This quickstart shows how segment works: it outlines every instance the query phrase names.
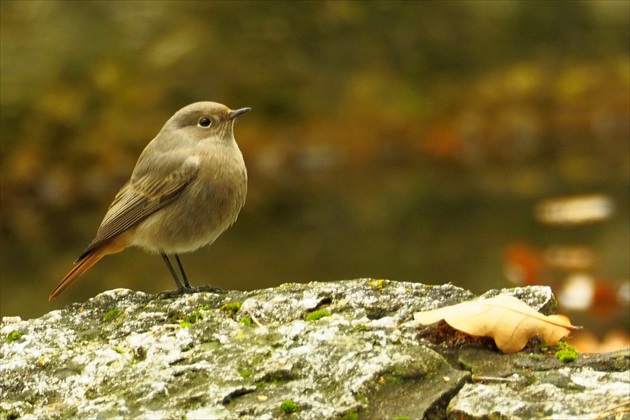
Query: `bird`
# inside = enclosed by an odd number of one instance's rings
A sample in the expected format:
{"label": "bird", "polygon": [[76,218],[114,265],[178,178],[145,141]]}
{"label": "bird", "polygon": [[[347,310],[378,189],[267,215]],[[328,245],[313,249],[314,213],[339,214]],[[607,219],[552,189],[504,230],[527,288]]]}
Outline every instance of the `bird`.
{"label": "bird", "polygon": [[[243,157],[234,137],[234,122],[237,117],[252,109],[247,107],[233,110],[220,103],[205,101],[187,105],[175,113],[148,144],[140,155],[129,179],[115,196],[104,217],[93,240],[76,260],[73,267],[52,291],[48,300],[54,299],[72,283],[106,255],[119,252],[128,247],[135,246],[154,254],[160,254],[177,286],[176,294],[208,289],[191,287],[178,254],[191,252],[214,242],[218,236],[235,222],[245,202],[247,191],[247,172]],[[169,256],[175,257],[181,276],[176,273]]]}

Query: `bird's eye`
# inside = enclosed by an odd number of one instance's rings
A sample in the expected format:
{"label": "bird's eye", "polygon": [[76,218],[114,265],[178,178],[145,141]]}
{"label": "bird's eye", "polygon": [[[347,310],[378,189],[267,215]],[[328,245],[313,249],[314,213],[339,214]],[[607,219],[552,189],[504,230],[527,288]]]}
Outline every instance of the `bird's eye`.
{"label": "bird's eye", "polygon": [[206,117],[201,117],[198,122],[198,126],[205,128],[210,127],[212,123],[212,122],[210,119]]}

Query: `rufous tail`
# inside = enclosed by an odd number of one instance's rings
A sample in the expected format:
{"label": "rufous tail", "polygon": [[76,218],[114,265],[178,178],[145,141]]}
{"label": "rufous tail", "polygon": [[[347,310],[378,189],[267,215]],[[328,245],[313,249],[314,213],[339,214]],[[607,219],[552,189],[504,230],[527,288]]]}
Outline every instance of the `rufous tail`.
{"label": "rufous tail", "polygon": [[90,251],[86,254],[82,256],[76,261],[74,266],[71,271],[67,274],[55,288],[50,295],[48,299],[49,302],[56,297],[70,285],[71,283],[88,270],[102,258],[106,255],[118,252],[125,248],[127,244],[117,239],[106,243],[101,246]]}

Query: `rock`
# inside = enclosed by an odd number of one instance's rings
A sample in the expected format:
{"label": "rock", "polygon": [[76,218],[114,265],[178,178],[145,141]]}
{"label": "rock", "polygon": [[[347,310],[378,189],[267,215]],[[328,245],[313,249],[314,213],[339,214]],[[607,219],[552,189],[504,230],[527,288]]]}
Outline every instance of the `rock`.
{"label": "rock", "polygon": [[[202,293],[167,298],[121,289],[104,292],[82,304],[75,304],[33,320],[5,316],[0,327],[0,417],[5,418],[115,418],[257,419],[283,417],[300,419],[461,418],[509,417],[592,418],[625,403],[626,414],[630,387],[629,350],[606,355],[580,356],[578,362],[563,364],[534,340],[524,351],[513,355],[500,354],[489,340],[469,338],[451,329],[452,340],[439,339],[434,327],[419,329],[403,325],[418,311],[433,309],[473,298],[473,294],[451,285],[436,286],[380,280],[362,279],[327,283],[287,284],[270,289],[222,294]],[[552,314],[556,301],[547,287],[512,288],[508,291],[538,309]]]}

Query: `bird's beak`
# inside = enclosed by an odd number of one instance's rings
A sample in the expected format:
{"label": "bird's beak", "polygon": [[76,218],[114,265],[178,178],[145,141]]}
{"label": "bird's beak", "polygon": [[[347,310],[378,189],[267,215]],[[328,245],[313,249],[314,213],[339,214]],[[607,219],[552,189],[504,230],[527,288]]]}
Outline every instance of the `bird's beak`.
{"label": "bird's beak", "polygon": [[236,118],[238,116],[251,110],[251,108],[247,107],[239,109],[235,110],[232,110],[228,115],[228,120],[232,120]]}

